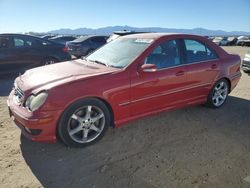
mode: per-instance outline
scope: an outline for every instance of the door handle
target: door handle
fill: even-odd
[[[177,76],[180,76],[184,75],[184,71],[178,71],[178,73],[177,71],[175,75]]]
[[[215,65],[214,63],[211,67],[212,69],[216,69],[217,67],[216,63]]]

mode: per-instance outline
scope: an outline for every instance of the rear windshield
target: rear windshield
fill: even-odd
[[[80,42],[84,41],[90,37],[88,36],[83,36],[78,38],[74,40],[72,41],[74,42]]]

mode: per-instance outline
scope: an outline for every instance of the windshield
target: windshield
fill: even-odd
[[[107,42],[110,42],[118,38],[119,37],[121,36],[117,34],[112,34],[107,40]]]
[[[148,39],[128,38],[119,38],[107,44],[93,53],[89,55],[85,60],[103,64],[109,66],[120,68],[126,67],[128,65],[139,55],[148,47],[153,40],[152,39]]]

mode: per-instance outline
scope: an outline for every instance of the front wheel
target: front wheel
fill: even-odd
[[[73,104],[67,109],[66,109],[61,118],[58,127],[58,134],[60,138],[66,145],[74,147],[83,147],[92,144],[96,142],[102,138],[107,128],[111,122],[111,116],[109,111],[106,105],[102,101],[95,99],[88,99],[84,100],[78,101]]]
[[[220,79],[222,80],[217,81],[210,92],[208,96],[206,105],[213,108],[218,108],[222,106],[226,100],[229,92],[229,84],[227,80],[223,79]]]

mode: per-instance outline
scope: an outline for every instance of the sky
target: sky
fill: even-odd
[[[109,26],[126,25],[136,27],[162,27],[167,28],[190,29],[200,27],[214,30],[237,31],[245,31],[250,32],[250,0],[0,0],[0,33],[13,32],[26,32],[30,31],[41,32],[45,32],[62,28],[69,28],[73,29],[86,27],[91,28],[99,28]]]

